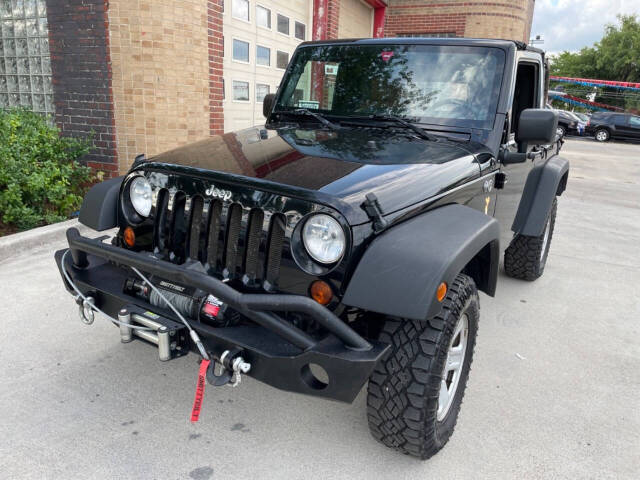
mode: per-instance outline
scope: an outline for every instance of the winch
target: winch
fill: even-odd
[[[174,307],[184,315],[192,319],[196,319],[216,327],[225,327],[237,324],[240,320],[240,314],[226,305],[214,296],[194,288],[180,285],[161,279],[152,277],[148,278]],[[159,294],[143,281],[136,278],[128,278],[124,286],[124,292],[142,299],[157,307],[166,308],[166,304]]]

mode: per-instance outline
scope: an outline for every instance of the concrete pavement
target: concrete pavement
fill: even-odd
[[[20,478],[254,479],[577,478],[637,479],[640,468],[640,171],[640,146],[568,140],[563,153],[573,163],[568,188],[559,203],[558,218],[545,275],[534,283],[512,280],[501,274],[496,299],[482,295],[480,329],[471,376],[455,434],[443,451],[425,463],[381,447],[369,435],[366,423],[364,390],[351,406],[282,392],[246,377],[238,389],[207,387],[201,420],[196,426],[188,422],[197,372],[196,356],[160,364],[153,348],[141,342],[120,344],[117,328],[100,318],[89,328],[78,320],[76,307],[63,287],[52,257],[56,244],[0,262],[0,316],[3,326],[0,353],[0,477],[9,479]]]

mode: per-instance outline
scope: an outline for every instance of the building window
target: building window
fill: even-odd
[[[233,53],[232,58],[237,61],[249,63],[249,44],[250,43],[235,39],[233,41]]]
[[[266,28],[271,30],[271,10],[266,8],[259,5],[256,8],[256,22],[258,26]]]
[[[225,83],[225,81],[223,77],[222,80],[222,88],[223,100],[226,100]]]
[[[2,22],[0,28],[0,108],[22,106],[37,112],[49,114],[54,112],[52,92],[51,71],[46,7],[44,1],[26,0],[10,2],[0,0],[0,18]]]
[[[262,103],[266,95],[270,93],[270,86],[266,84],[256,84],[256,102],[261,103]]]
[[[288,36],[289,34],[289,18],[283,15],[279,14],[277,14],[277,31]]]
[[[295,24],[295,37],[300,40],[305,40],[306,36],[306,25],[300,22],[296,21]]]
[[[277,60],[276,64],[277,68],[282,69],[286,69],[287,65],[288,65],[289,57],[288,53],[280,51],[277,51]]]
[[[249,82],[239,81],[233,80],[233,101],[249,101]]]
[[[249,15],[249,0],[232,0],[232,13],[233,17],[243,20],[248,21],[250,20]]]
[[[270,66],[270,49],[266,47],[260,46],[258,45],[256,49],[256,61],[257,65]]]

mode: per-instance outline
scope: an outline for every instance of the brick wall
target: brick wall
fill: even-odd
[[[477,0],[388,0],[385,36],[391,36],[411,34],[421,34],[454,33],[458,36],[482,38],[495,38],[510,39],[528,42],[533,14],[534,0],[495,0],[491,1]]]
[[[211,135],[222,134],[224,130],[224,119],[223,102],[224,98],[223,71],[223,50],[224,46],[223,33],[223,22],[222,18],[223,12],[222,4],[225,0],[208,0],[208,51],[209,73],[209,123]]]
[[[118,155],[121,172],[125,172],[137,154],[145,153],[149,156],[208,137],[219,128],[216,123],[221,114],[221,55],[221,8],[218,0],[179,0],[159,2],[155,0],[110,0],[108,9],[112,67],[112,79]]]
[[[105,172],[108,178],[118,171],[114,119],[110,79],[108,23],[105,0],[46,0],[51,58],[52,76],[55,110],[55,121],[62,130],[64,135],[80,137],[92,136],[95,147],[84,160],[94,168]]]

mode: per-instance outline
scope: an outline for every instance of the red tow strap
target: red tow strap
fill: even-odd
[[[197,422],[201,411],[202,403],[204,396],[206,381],[206,375],[207,369],[210,363],[210,360],[203,359],[200,365],[197,382],[195,395],[194,402],[191,415],[191,422]]]

